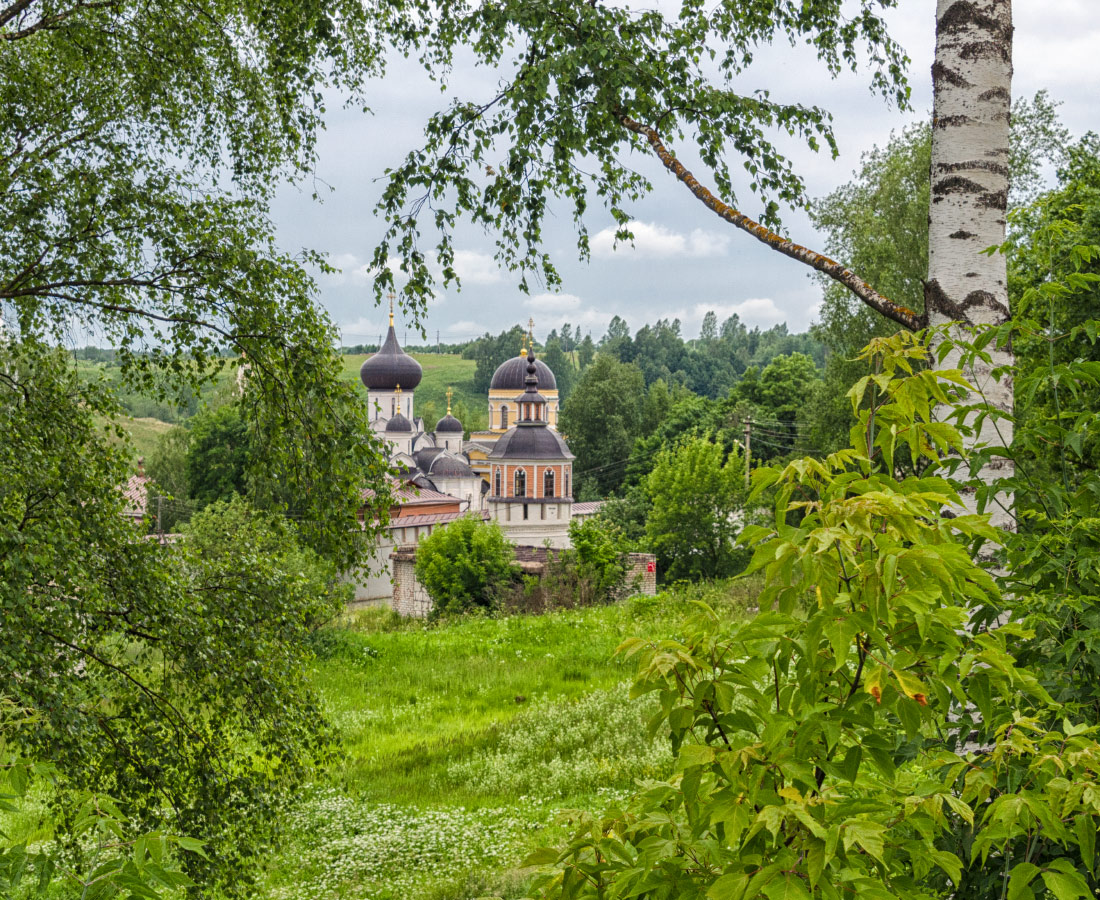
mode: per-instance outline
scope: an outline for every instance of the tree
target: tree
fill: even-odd
[[[815,225],[826,233],[825,250],[881,288],[882,292],[908,307],[924,313],[924,282],[928,272],[928,219],[930,199],[929,174],[932,126],[920,123],[892,136],[884,147],[876,147],[864,155],[852,181],[823,198],[814,201],[810,209]],[[825,369],[826,386],[812,406],[816,444],[831,449],[844,446],[854,420],[843,394],[861,374],[856,356],[873,337],[888,335],[894,327],[837,283],[822,279],[823,302],[814,333],[831,351]],[[1030,100],[1021,97],[1013,103],[1010,136],[1010,209],[1034,197],[1042,164],[1061,162],[1070,139],[1057,114],[1057,105],[1041,90]]]
[[[559,420],[559,428],[576,457],[574,464],[574,481],[576,496],[584,496],[581,491],[591,491],[597,498],[609,496],[619,485],[642,423],[643,405],[646,394],[642,374],[636,366],[620,362],[611,356],[602,352],[581,376],[567,404],[563,405]]]
[[[0,693],[37,714],[19,749],[32,763],[54,765],[59,790],[99,790],[115,797],[128,824],[189,832],[209,846],[210,863],[195,854],[185,865],[209,893],[251,894],[248,875],[278,802],[324,757],[325,731],[303,677],[308,629],[340,602],[334,572],[357,564],[365,549],[358,515],[363,488],[373,484],[378,510],[387,507],[382,446],[371,435],[364,401],[339,376],[332,324],[312,300],[313,283],[301,261],[277,249],[267,205],[278,183],[309,174],[326,84],[357,90],[378,65],[376,22],[360,4],[276,3],[246,8],[219,0],[178,2],[0,0],[0,308],[6,325],[0,369],[0,408],[5,439],[0,455],[0,611]],[[123,450],[107,442],[94,414],[110,421],[121,412],[102,386],[81,385],[69,359],[50,350],[74,333],[92,333],[116,346],[125,389],[173,399],[193,396],[226,365],[249,373],[240,409],[252,449],[246,481],[250,498],[290,517],[244,513],[244,504],[212,510],[177,551],[140,538],[121,516],[121,486],[133,470]],[[59,840],[72,838],[72,819],[56,824]],[[326,268],[316,253],[303,258]]]
[[[808,397],[814,396],[822,378],[812,360],[800,352],[777,357],[758,374],[754,369],[749,371],[730,393],[727,404],[731,410],[751,411],[754,420],[753,435],[753,454],[755,458],[773,459],[805,448],[805,442],[798,439],[805,425]]]
[[[541,359],[551,370],[554,374],[558,388],[560,402],[564,404],[572,391],[577,376],[575,368],[571,360],[563,350],[560,342],[556,339],[548,341],[541,355]]]
[[[712,309],[705,314],[700,329],[700,342],[704,344],[709,344],[716,340],[718,331],[717,316]]]
[[[944,897],[1036,896],[1087,898],[1096,890],[1096,838],[1100,814],[1091,798],[1100,765],[1100,728],[1072,722],[1012,652],[1027,633],[1011,624],[989,631],[977,627],[1002,604],[998,586],[971,554],[972,542],[999,536],[982,516],[953,514],[961,499],[948,477],[957,455],[967,453],[958,424],[966,421],[969,386],[957,371],[923,368],[933,336],[901,334],[876,341],[865,354],[874,371],[850,392],[860,423],[846,452],[757,472],[755,492],[774,491],[777,503],[771,522],[746,529],[742,540],[755,549],[751,567],[765,579],[758,615],[733,621],[704,606],[681,638],[659,641],[628,639],[619,650],[639,659],[634,694],[655,693],[662,709],[656,727],[670,734],[677,771],[599,817],[582,815],[566,845],[528,858],[547,867],[539,878],[535,895],[547,898],[639,897],[743,898]],[[922,476],[894,479],[892,455],[903,444],[926,461]],[[962,401],[951,422],[933,420],[935,404]],[[871,408],[861,408],[864,394],[876,390]]]
[[[123,515],[122,485],[131,471],[125,447],[112,442],[97,421],[118,411],[102,385],[81,383],[65,353],[25,342],[0,344],[0,419],[5,437],[0,452],[5,489],[0,507],[0,605],[5,625],[0,643],[0,693],[31,718],[19,736],[19,753],[28,763],[52,765],[59,807],[76,816],[87,792],[111,796],[136,832],[170,829],[203,842],[210,860],[191,853],[183,861],[190,876],[211,891],[219,884],[232,893],[249,893],[249,860],[262,843],[280,797],[297,787],[327,751],[315,698],[305,679],[308,631],[345,602],[333,565],[301,545],[295,529],[283,517],[255,511],[239,499],[229,506],[217,504],[190,521],[184,541],[170,549],[144,538]],[[56,825],[63,837],[76,822],[64,816]]]
[[[160,531],[173,532],[178,524],[187,520],[191,510],[189,500],[191,495],[188,477],[188,459],[191,437],[191,433],[187,428],[175,426],[160,437],[154,450],[146,461],[146,472],[154,483],[148,493],[150,503],[159,517]]]
[[[744,506],[744,460],[737,452],[724,455],[723,447],[701,438],[695,438],[660,453],[646,483],[646,494],[650,504],[645,534],[658,556],[660,570],[667,580],[687,579],[695,580],[735,575],[742,555],[734,543],[742,524],[737,518]]]
[[[199,507],[218,500],[228,500],[245,493],[250,451],[247,429],[235,404],[228,404],[212,409],[206,409],[193,419],[191,437],[187,458],[187,480],[190,487],[190,495]]]
[[[578,359],[580,372],[583,372],[592,362],[596,353],[596,349],[590,334],[586,334],[584,338],[580,343],[578,347]]]
[[[433,601],[432,616],[492,608],[504,588],[515,578],[517,569],[514,563],[514,548],[506,540],[498,524],[494,522],[485,523],[473,515],[466,516],[436,529],[418,544],[415,567],[416,576]]]
[[[1012,30],[1011,0],[984,0],[964,3],[939,0],[937,7],[936,50],[933,72],[933,125],[930,169],[929,268],[925,288],[926,323],[934,327],[957,321],[965,329],[1006,323],[1010,318],[1005,256],[983,252],[1004,242],[1009,187]],[[995,376],[992,372],[1013,362],[1011,347],[1006,344],[991,349],[990,362],[966,373],[984,399],[1003,414],[1012,412],[1012,384]],[[1011,422],[1003,416],[998,422],[987,417],[978,421],[978,430],[970,438],[974,446],[1011,444]],[[992,521],[1003,527],[1013,527],[1010,499],[1002,497],[991,506]],[[1002,469],[1011,468],[1011,458],[987,458],[982,481],[991,485]]]
[[[74,327],[116,344],[124,387],[178,400],[214,377],[229,355],[231,368],[247,365],[252,377],[241,415],[255,434],[254,484],[275,480],[298,497],[300,522],[316,546],[353,564],[362,542],[352,538],[366,475],[378,453],[353,388],[339,383],[331,322],[312,301],[313,283],[301,262],[277,250],[267,206],[278,181],[310,173],[325,84],[339,84],[356,96],[365,78],[378,71],[378,22],[353,2],[323,7],[285,3],[247,10],[221,0],[203,0],[201,8],[168,0],[141,5],[122,0],[91,3],[0,2],[0,304],[14,340],[61,341]],[[316,254],[307,252],[303,261],[326,266]]]

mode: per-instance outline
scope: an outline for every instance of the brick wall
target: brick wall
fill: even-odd
[[[630,553],[628,556],[629,566],[625,583],[619,596],[630,596],[640,594],[648,596],[655,596],[657,592],[656,585],[656,559],[653,554],[641,553]]]
[[[427,592],[415,577],[415,548],[400,548],[392,555],[393,577],[393,609],[402,616],[418,618],[426,618],[432,610],[432,602]],[[404,553],[400,551],[412,549],[413,553]]]

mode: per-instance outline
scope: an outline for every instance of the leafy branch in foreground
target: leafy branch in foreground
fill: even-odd
[[[949,475],[963,455],[965,406],[955,423],[933,421],[932,409],[962,402],[970,391],[961,372],[925,366],[933,340],[942,354],[952,351],[949,335],[925,333],[874,340],[863,355],[875,368],[849,394],[858,418],[850,447],[821,460],[808,458],[754,474],[754,492],[775,491],[774,523],[745,529],[744,542],[756,548],[750,569],[766,576],[758,615],[741,622],[725,621],[705,604],[682,640],[628,640],[620,649],[640,660],[634,694],[655,693],[661,705],[653,729],[670,735],[677,771],[669,781],[646,783],[630,802],[599,817],[576,813],[578,828],[566,847],[538,852],[528,861],[549,866],[533,882],[539,898],[668,897],[731,900],[864,897],[880,898],[985,897],[991,876],[999,880],[1001,897],[1032,897],[1045,886],[1060,900],[1090,896],[1095,879],[1095,839],[1100,818],[1100,749],[1096,726],[1057,722],[1061,710],[1032,673],[1018,666],[1009,650],[1029,634],[1014,622],[989,631],[971,622],[977,612],[1003,606],[996,582],[974,559],[975,546],[1001,537],[982,515],[956,514],[963,502]],[[895,480],[893,456],[902,445],[924,468],[919,475]],[[1013,853],[1041,840],[1061,848],[1062,858]]]
[[[647,177],[632,167],[631,155],[655,156],[713,212],[783,252],[836,278],[911,328],[916,320],[838,264],[778,236],[779,204],[805,205],[804,185],[780,147],[785,138],[836,151],[829,112],[819,107],[774,99],[766,88],[747,90],[758,47],[782,40],[809,45],[828,74],[855,67],[859,56],[870,65],[872,89],[901,106],[908,104],[904,51],[888,36],[883,16],[894,0],[802,3],[791,0],[704,3],[685,0],[668,11],[567,0],[511,0],[489,5],[457,0],[409,5],[409,25],[402,43],[436,77],[447,80],[457,47],[471,48],[479,61],[504,72],[499,88],[481,102],[457,99],[429,119],[424,142],[393,169],[378,209],[391,225],[373,260],[380,293],[395,282],[387,263],[391,253],[400,257],[406,303],[420,308],[431,294],[433,254],[445,285],[455,281],[453,229],[464,218],[495,234],[499,264],[520,271],[524,289],[530,273],[554,286],[560,281],[550,256],[542,250],[544,222],[555,201],[565,201],[571,211],[582,258],[590,252],[585,215],[593,198],[611,212],[621,241],[631,239],[629,205],[653,189]],[[701,160],[713,189],[704,187],[675,158],[674,140]],[[733,209],[739,192],[758,195],[764,206],[758,222]],[[439,237],[432,252],[420,246],[421,228],[427,222]]]

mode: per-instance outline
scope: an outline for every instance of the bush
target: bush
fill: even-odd
[[[503,590],[518,574],[512,545],[506,541],[500,528],[494,521],[486,523],[470,514],[436,530],[418,545],[416,561],[416,576],[433,601],[433,615],[468,611],[475,608],[489,609]]]

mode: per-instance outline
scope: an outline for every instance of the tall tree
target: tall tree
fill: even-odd
[[[563,405],[558,425],[576,456],[574,467],[575,496],[584,499],[596,499],[608,496],[620,485],[636,439],[640,434],[646,393],[642,374],[635,365],[621,362],[602,352],[580,377],[567,403]]]
[[[925,293],[927,323],[934,326],[958,322],[967,327],[1005,324],[1010,317],[1005,255],[983,252],[1004,242],[1009,188],[1012,33],[1011,0],[938,0],[933,90],[934,103],[930,168],[929,267]],[[969,363],[967,378],[992,407],[1006,413],[1003,418],[982,417],[974,440],[979,444],[1008,446],[1011,442],[1012,382],[993,377],[993,369],[1013,364],[1013,355],[1009,345],[990,346],[990,363]],[[1012,463],[1006,457],[989,459],[979,477],[989,485]],[[991,511],[994,522],[1003,527],[1013,525],[1010,504],[1002,497]],[[954,350],[948,360],[960,362],[959,353]]]

